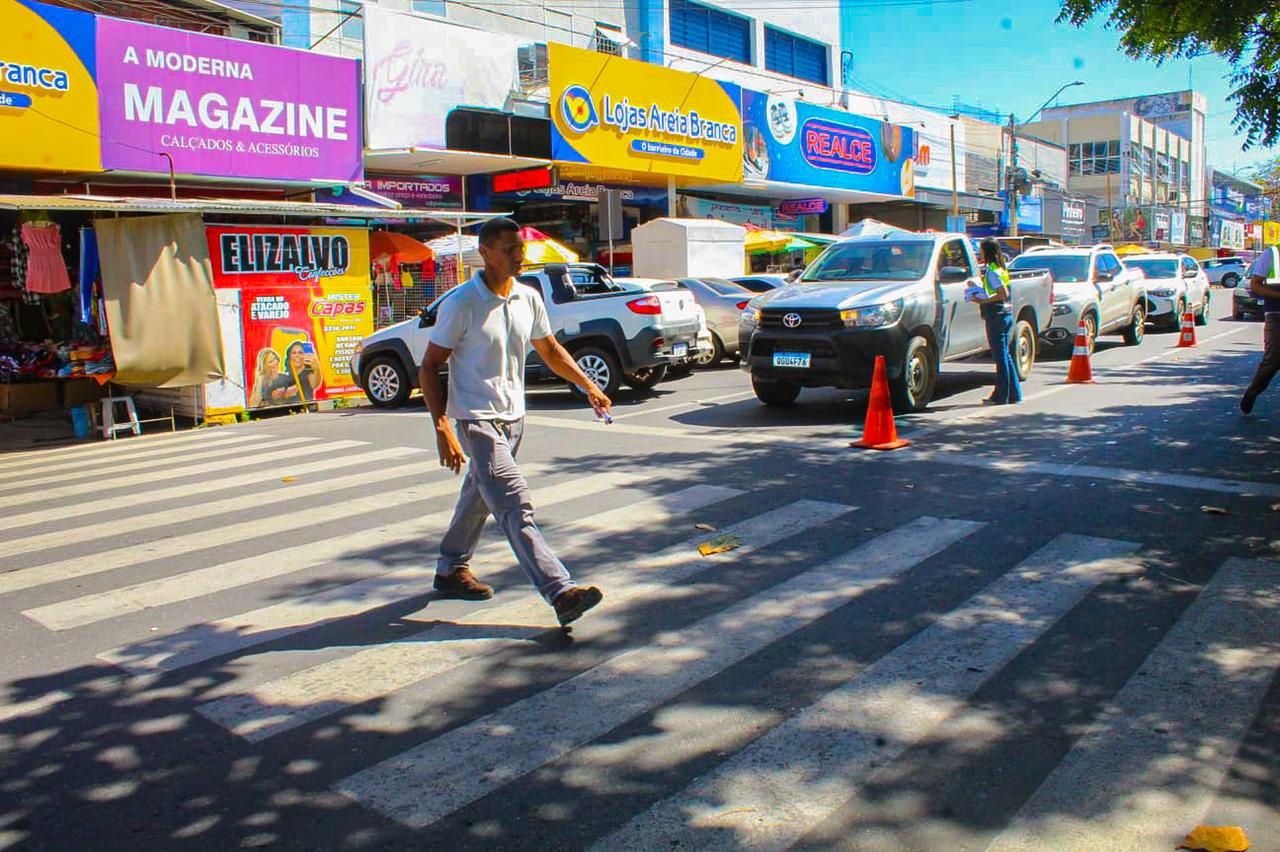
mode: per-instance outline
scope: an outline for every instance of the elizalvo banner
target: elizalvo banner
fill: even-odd
[[[365,229],[337,228],[219,226],[206,228],[215,287],[239,289],[243,332],[247,407],[252,409],[359,394],[360,390],[349,374],[349,362],[356,345],[373,331],[368,233]]]
[[[825,107],[745,89],[742,94],[744,128],[743,171],[747,180],[768,181],[902,197],[914,197],[914,163],[915,139],[912,129]]]
[[[109,170],[167,172],[167,154],[178,174],[267,179],[355,181],[362,177],[359,64],[353,60],[102,17],[97,21],[97,56],[103,167]]]

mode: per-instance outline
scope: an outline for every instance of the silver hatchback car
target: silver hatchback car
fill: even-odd
[[[724,278],[699,277],[695,278],[680,278],[679,282],[690,289],[707,316],[707,323],[712,335],[712,347],[710,352],[701,355],[695,362],[700,366],[717,365],[724,357],[737,358],[739,353],[738,327],[740,316],[748,301],[757,294],[740,285]]]

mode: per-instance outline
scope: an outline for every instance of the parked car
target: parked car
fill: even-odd
[[[967,239],[961,234],[901,232],[843,240],[830,246],[808,267],[799,282],[754,297],[742,315],[739,330],[743,369],[750,373],[756,397],[767,405],[790,405],[804,387],[866,388],[870,385],[876,356],[884,355],[894,407],[901,412],[924,410],[935,393],[941,362],[979,354],[987,350],[986,330],[977,305],[963,299],[965,289],[978,284],[979,266]],[[1051,278],[1046,271],[1013,273],[1011,282],[1015,327],[1010,347],[1020,376],[1027,377],[1035,361],[1037,333],[1048,324],[1051,313]]]
[[[663,379],[669,363],[687,357],[696,344],[700,325],[698,307],[691,293],[676,288],[646,292],[617,284],[599,264],[553,264],[521,273],[518,286],[529,286],[544,299],[553,331],[580,366],[607,395],[613,395],[622,383],[638,389],[651,388]],[[440,305],[456,291],[450,290],[423,309],[419,317],[381,329],[361,342],[351,360],[350,371],[375,407],[401,406],[418,382],[418,368],[427,347]],[[531,349],[526,361],[526,381],[559,380]]]
[[[789,276],[785,274],[762,273],[746,276],[735,277],[727,279],[755,293],[765,293],[789,283]]]
[[[1053,276],[1052,321],[1040,337],[1045,349],[1059,355],[1070,352],[1080,324],[1083,319],[1091,349],[1099,334],[1122,333],[1126,345],[1140,345],[1145,335],[1146,311],[1146,288],[1141,270],[1127,267],[1108,244],[1081,247],[1039,247],[1030,249],[1017,257],[1010,265],[1010,271],[1046,270]]]
[[[706,314],[711,337],[711,348],[694,361],[701,367],[713,366],[727,357],[736,359],[739,353],[738,328],[741,312],[756,294],[727,279],[710,277],[680,278],[678,282],[689,288]]]
[[[1146,277],[1148,320],[1154,324],[1171,329],[1179,328],[1183,314],[1189,309],[1193,312],[1196,325],[1202,326],[1208,323],[1211,290],[1208,278],[1195,259],[1189,255],[1169,252],[1153,252],[1148,254],[1131,255],[1126,258],[1126,264],[1142,270]]]
[[[1263,319],[1265,301],[1254,294],[1246,282],[1232,291],[1232,316],[1234,320]]]
[[[1202,262],[1201,265],[1210,283],[1227,288],[1235,288],[1247,279],[1248,264],[1243,257],[1225,257],[1208,259]]]
[[[695,344],[691,347],[686,357],[674,359],[668,366],[668,374],[677,373],[685,376],[713,350],[711,331],[709,327],[707,315],[700,303],[696,308],[699,321],[699,329]],[[693,297],[693,291],[676,280],[665,279],[631,277],[618,277],[613,280],[623,286],[645,291],[662,290],[685,290]]]

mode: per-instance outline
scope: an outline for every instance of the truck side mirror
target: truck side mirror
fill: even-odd
[[[424,306],[419,313],[419,328],[425,328],[433,326],[435,321],[435,312],[431,310],[430,306]]]
[[[939,283],[957,283],[966,281],[969,277],[969,273],[965,268],[956,266],[944,266],[939,270],[938,277]]]

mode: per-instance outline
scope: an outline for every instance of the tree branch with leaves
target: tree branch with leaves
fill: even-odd
[[[1095,18],[1105,16],[1107,27],[1121,32],[1120,45],[1129,57],[1162,63],[1174,59],[1189,59],[1212,53],[1224,58],[1232,68],[1230,79],[1236,110],[1233,126],[1245,139],[1243,148],[1274,145],[1280,138],[1280,27],[1280,2],[1261,2],[1257,0],[1064,0],[1058,21],[1081,27]]]

